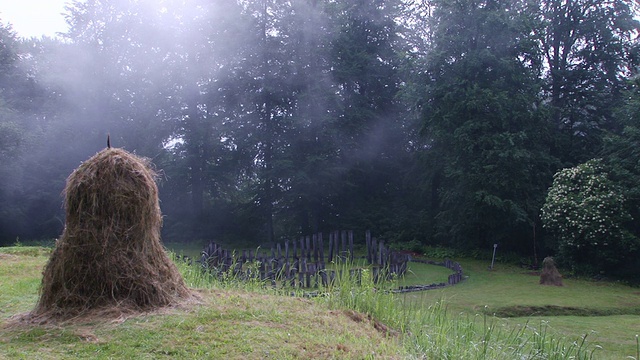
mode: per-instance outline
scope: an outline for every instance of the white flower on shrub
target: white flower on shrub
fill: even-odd
[[[624,251],[626,246],[632,246],[631,235],[621,226],[626,222],[632,219],[625,207],[625,198],[620,188],[611,180],[601,159],[594,159],[575,167],[561,170],[555,174],[553,184],[548,193],[541,215],[544,227],[556,240],[560,254],[569,260],[580,261],[585,259],[570,258],[576,255],[574,250],[583,249],[591,249],[594,256],[610,257],[611,254],[601,251],[610,244],[616,244],[619,251]],[[606,259],[607,263],[615,259]]]

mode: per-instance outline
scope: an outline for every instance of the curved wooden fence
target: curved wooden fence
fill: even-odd
[[[464,280],[464,275],[462,266],[457,262],[447,259],[442,262],[437,262],[429,260],[424,260],[414,259],[411,261],[417,262],[424,263],[432,265],[442,266],[452,270],[454,272],[449,275],[447,283],[442,282],[423,285],[419,285],[403,286],[393,292],[403,293],[407,292],[422,291],[436,289],[445,287],[455,285]]]
[[[329,285],[339,275],[336,270],[327,268],[326,264],[354,264],[354,231],[332,231],[326,239],[322,233],[304,237],[296,241],[287,241],[277,244],[269,249],[233,251],[224,248],[212,241],[203,249],[200,261],[201,265],[208,270],[220,274],[230,273],[236,278],[258,278],[264,281],[271,281],[274,287],[278,281],[284,286],[307,288]],[[412,259],[410,255],[389,249],[384,242],[371,237],[370,231],[365,232],[365,261],[371,269],[374,281],[377,282],[381,280],[404,275],[408,267],[408,261],[426,261]],[[397,290],[401,292],[416,291],[456,284],[463,279],[462,267],[458,263],[447,260],[443,263],[428,262],[433,264],[448,267],[455,272],[449,276],[448,283],[406,287]],[[349,270],[352,276],[359,276],[362,269],[357,267]],[[256,266],[246,266],[252,263]]]

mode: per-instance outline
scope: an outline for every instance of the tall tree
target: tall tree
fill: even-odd
[[[406,153],[408,142],[403,126],[404,114],[397,97],[401,83],[398,54],[405,49],[400,34],[401,30],[395,21],[399,13],[399,3],[395,1],[347,1],[330,3],[329,9],[335,33],[330,43],[332,76],[336,83],[340,110],[336,112],[336,134],[341,161],[345,169],[342,186],[335,201],[343,220],[343,226],[355,228],[368,227],[380,234],[389,228],[382,230],[384,220],[393,213],[393,202],[401,178],[403,157]]]
[[[242,94],[238,94],[237,111],[234,123],[237,144],[241,150],[250,154],[245,165],[245,187],[251,201],[249,205],[255,212],[261,226],[257,227],[263,239],[267,241],[274,241],[276,234],[275,225],[278,208],[276,204],[280,202],[282,197],[282,182],[284,178],[282,173],[283,155],[290,143],[284,133],[291,131],[292,107],[294,107],[292,81],[293,66],[290,61],[290,38],[292,34],[287,31],[285,19],[291,11],[291,3],[262,0],[245,4],[245,12],[248,16],[246,24],[249,32],[249,45],[244,49],[243,58],[238,68],[243,80],[244,90]]]
[[[287,52],[287,57],[291,63],[289,89],[292,101],[290,126],[287,130],[286,145],[279,162],[282,194],[280,214],[280,231],[290,236],[320,231],[332,217],[331,199],[335,191],[334,183],[339,179],[340,169],[336,147],[334,117],[338,102],[336,94],[336,87],[331,75],[329,47],[332,32],[324,2],[304,0],[291,2],[291,9],[281,21]]]
[[[62,157],[52,150],[51,142],[46,150],[42,140],[55,123],[60,111],[61,104],[56,95],[50,94],[44,80],[40,76],[41,65],[36,62],[44,60],[39,52],[39,45],[54,46],[57,42],[48,39],[34,40],[18,39],[9,26],[0,26],[0,98],[0,161],[3,165],[0,171],[0,199],[2,215],[0,238],[13,241],[18,236],[30,238],[51,237],[58,235],[62,227],[60,220],[60,188],[54,185],[62,184],[66,175],[62,176],[56,166],[64,163]]]
[[[220,0],[215,2],[203,1],[187,2],[170,0],[166,18],[161,21],[165,41],[170,39],[164,46],[166,56],[163,67],[166,78],[171,79],[166,87],[174,90],[170,97],[174,102],[173,113],[166,113],[176,121],[173,135],[175,144],[173,155],[179,158],[180,166],[172,168],[178,187],[174,186],[180,192],[187,191],[189,202],[175,204],[181,209],[174,214],[184,213],[188,216],[181,219],[194,230],[193,237],[211,237],[216,232],[215,227],[220,223],[211,219],[223,217],[221,213],[215,211],[214,205],[219,206],[224,189],[231,186],[229,176],[224,174],[225,163],[233,157],[235,137],[229,127],[238,125],[231,121],[240,110],[233,108],[234,99],[242,92],[241,86],[247,85],[241,78],[235,80],[239,85],[234,84],[232,77],[237,75],[237,63],[243,59],[245,48],[249,47],[243,25],[242,8],[237,2]]]
[[[632,233],[640,239],[640,184],[637,180],[640,176],[640,78],[634,77],[629,83],[629,89],[623,93],[625,100],[622,106],[615,113],[617,120],[622,126],[622,130],[618,133],[609,132],[605,138],[603,149],[600,154],[609,167],[612,180],[623,189],[627,207],[626,211],[631,215],[631,221],[623,225]]]
[[[546,0],[541,2],[541,18],[543,25],[538,32],[544,54],[546,87],[553,123],[560,132],[560,141],[556,152],[565,164],[574,165],[593,157],[601,144],[603,132],[617,127],[612,114],[613,109],[620,105],[620,92],[624,87],[624,78],[628,75],[636,53],[634,39],[640,29],[640,23],[635,19],[637,8],[636,2],[624,0]]]
[[[21,209],[12,208],[12,195],[17,192],[18,179],[16,173],[19,168],[16,159],[22,153],[24,140],[26,136],[26,124],[21,124],[21,113],[19,109],[17,94],[21,91],[18,85],[24,81],[24,75],[20,70],[18,60],[18,39],[10,25],[0,24],[0,162],[4,165],[0,166],[0,183],[4,184],[0,190],[0,244],[13,240],[18,232],[15,226],[17,215]]]
[[[432,186],[437,186],[437,232],[441,239],[453,245],[470,247],[485,246],[498,242],[512,249],[531,248],[538,210],[542,204],[544,189],[550,176],[548,151],[545,142],[547,130],[539,109],[537,74],[540,69],[535,42],[530,38],[532,20],[529,15],[536,12],[524,1],[460,1],[442,0],[436,2],[432,20],[433,42],[427,61],[427,83],[426,96],[421,105],[424,122],[423,133],[431,141],[426,151],[440,175],[433,177]]]

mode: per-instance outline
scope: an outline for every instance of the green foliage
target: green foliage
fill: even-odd
[[[467,1],[455,2],[443,0],[434,2],[433,44],[426,58],[429,77],[427,90],[422,101],[423,134],[429,141],[430,146],[426,156],[432,158],[430,171],[439,175],[431,177],[433,203],[438,237],[448,245],[466,248],[482,247],[498,242],[511,249],[521,251],[529,246],[531,228],[537,221],[537,213],[542,201],[541,191],[544,186],[552,160],[546,151],[547,131],[544,114],[536,105],[538,93],[537,65],[525,60],[536,55],[537,50],[531,38],[531,14],[527,3],[516,1],[482,2]]]
[[[58,237],[64,224],[59,195],[71,170],[105,145],[106,133],[111,133],[112,144],[151,158],[163,174],[160,186],[166,237],[172,241],[195,239],[262,242],[336,229],[371,230],[377,236],[396,243],[409,242],[414,249],[441,244],[464,250],[489,247],[494,243],[524,255],[545,241],[534,233],[545,196],[559,161],[567,167],[601,155],[612,167],[611,178],[630,190],[625,194],[637,236],[640,216],[635,154],[637,147],[637,93],[622,91],[637,59],[637,7],[628,1],[498,1],[296,0],[281,2],[164,0],[153,4],[134,0],[72,2],[66,11],[70,29],[62,39],[18,39],[9,26],[0,28],[0,243],[10,244],[17,235],[26,240]],[[598,154],[604,129],[612,132],[603,154]]]
[[[637,18],[637,5],[634,1],[616,0],[607,2],[549,0],[540,2],[540,16],[543,26],[538,30],[541,46],[547,66],[544,76],[548,84],[545,89],[548,93],[549,108],[552,121],[557,128],[556,136],[557,142],[552,152],[564,162],[573,165],[587,161],[595,155],[601,143],[604,130],[615,129],[618,124],[614,121],[613,112],[621,103],[622,97],[618,96],[623,88],[626,76],[633,72],[637,58],[637,42],[633,40],[640,27],[640,23]]]
[[[610,272],[630,254],[638,251],[638,239],[624,226],[631,218],[625,206],[626,199],[622,189],[610,179],[609,174],[601,159],[594,159],[575,167],[561,170],[554,177],[554,181],[542,210],[542,218],[545,229],[556,239],[558,252],[564,265],[572,267],[575,271]]]
[[[624,189],[629,212],[633,219],[633,223],[630,227],[636,236],[640,236],[640,182],[637,181],[640,175],[640,78],[636,78],[629,83],[629,88],[624,94],[626,101],[618,110],[616,115],[621,127],[621,131],[611,132],[604,140],[603,157],[611,170],[610,177]]]

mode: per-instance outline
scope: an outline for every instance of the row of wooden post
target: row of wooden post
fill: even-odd
[[[275,284],[277,279],[288,285],[296,287],[313,287],[321,283],[325,286],[334,280],[336,275],[334,271],[326,269],[323,233],[319,233],[314,235],[302,237],[296,241],[285,241],[283,245],[279,243],[274,246],[268,251],[255,251],[243,250],[240,255],[224,249],[214,242],[210,242],[202,252],[201,264],[208,269],[221,273],[232,271],[234,276],[259,276],[261,280],[270,280]],[[391,250],[385,246],[384,242],[371,237],[370,231],[366,231],[365,235],[366,251],[366,260],[372,266],[372,270],[375,281],[380,280],[380,274],[384,273],[387,277],[404,275],[408,266],[409,256]],[[354,262],[354,236],[353,231],[334,231],[329,233],[328,242],[328,252],[326,262]],[[243,269],[244,263],[259,263],[258,274],[247,274]]]
[[[452,261],[448,259],[446,259],[442,265],[454,271],[454,273],[450,274],[448,277],[448,285],[454,285],[458,283],[464,279],[462,266],[457,262]]]

